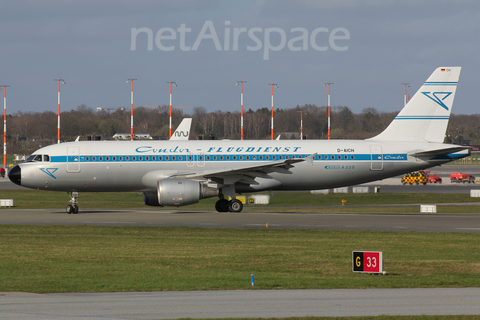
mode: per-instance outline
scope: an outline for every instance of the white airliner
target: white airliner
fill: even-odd
[[[78,192],[143,192],[145,205],[154,206],[182,206],[197,203],[201,198],[220,197],[215,206],[218,212],[240,212],[244,207],[236,197],[236,193],[252,192],[270,190],[301,190],[324,189],[353,185],[386,178],[442,164],[471,154],[468,147],[443,143],[460,73],[461,67],[441,67],[436,70],[384,131],[375,137],[365,140],[278,140],[132,141],[83,141],[55,144],[39,149],[24,162],[14,167],[9,174],[10,181],[28,188],[69,192],[72,204],[67,206],[67,213],[78,212]]]

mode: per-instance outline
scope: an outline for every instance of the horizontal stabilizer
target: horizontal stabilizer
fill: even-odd
[[[426,160],[442,156],[446,156],[462,151],[466,150],[469,156],[470,154],[471,148],[469,147],[463,146],[459,146],[457,147],[453,147],[449,148],[432,150],[426,151],[416,152],[412,154],[408,154],[410,155],[419,158],[426,159]],[[462,157],[465,156],[462,153]]]

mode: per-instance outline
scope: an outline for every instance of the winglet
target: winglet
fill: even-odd
[[[312,154],[304,159],[306,160],[304,161],[308,161],[306,162],[313,166],[313,161],[315,157],[317,154],[318,153],[314,153]]]

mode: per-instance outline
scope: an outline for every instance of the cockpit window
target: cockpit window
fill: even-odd
[[[49,162],[50,160],[50,156],[48,155],[38,155],[32,154],[34,155],[29,156],[26,161],[29,162],[37,161],[40,162],[44,161],[45,162]]]

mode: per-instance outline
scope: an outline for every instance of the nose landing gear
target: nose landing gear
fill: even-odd
[[[66,210],[67,213],[70,214],[78,214],[79,210],[78,205],[78,192],[68,192],[69,195],[71,199],[68,201],[72,203],[72,204],[67,205]]]

